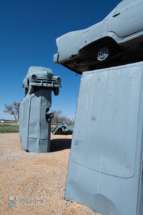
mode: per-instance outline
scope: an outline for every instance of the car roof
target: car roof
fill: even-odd
[[[53,73],[51,69],[49,68],[41,67],[33,66],[29,68],[27,74],[28,75],[35,73],[46,72],[47,72],[53,75]]]

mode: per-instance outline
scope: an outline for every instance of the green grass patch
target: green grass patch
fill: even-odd
[[[51,126],[51,132],[54,132],[52,131],[56,128]]]
[[[10,125],[2,124],[4,125],[0,125],[0,133],[19,133],[19,125]],[[51,132],[54,132],[52,131],[56,128],[55,127],[51,127]]]
[[[19,125],[10,125],[2,124],[4,125],[0,125],[0,133],[19,133]]]
[[[57,126],[59,123],[51,123],[51,125]]]

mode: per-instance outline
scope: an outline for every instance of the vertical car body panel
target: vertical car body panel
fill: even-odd
[[[83,204],[95,211],[104,215],[138,215],[141,207],[141,195],[142,185],[141,181],[142,175],[142,162],[143,132],[143,62],[139,63],[93,71],[85,72],[82,75],[75,120],[69,164],[66,185],[65,199]]]
[[[31,152],[40,152],[42,153],[50,151],[50,134],[51,122],[46,120],[46,112],[51,106],[51,91],[46,89],[41,89],[30,95],[29,94],[25,97],[21,103],[20,108],[20,118],[22,122],[22,124],[20,124],[20,136],[22,140],[22,148]]]

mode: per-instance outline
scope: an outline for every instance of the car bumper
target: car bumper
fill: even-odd
[[[59,54],[57,52],[55,55],[54,53],[53,59],[54,63],[58,63]]]

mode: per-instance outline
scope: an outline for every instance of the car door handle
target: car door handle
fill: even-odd
[[[121,12],[114,14],[113,17],[115,17],[121,14],[119,13]]]

